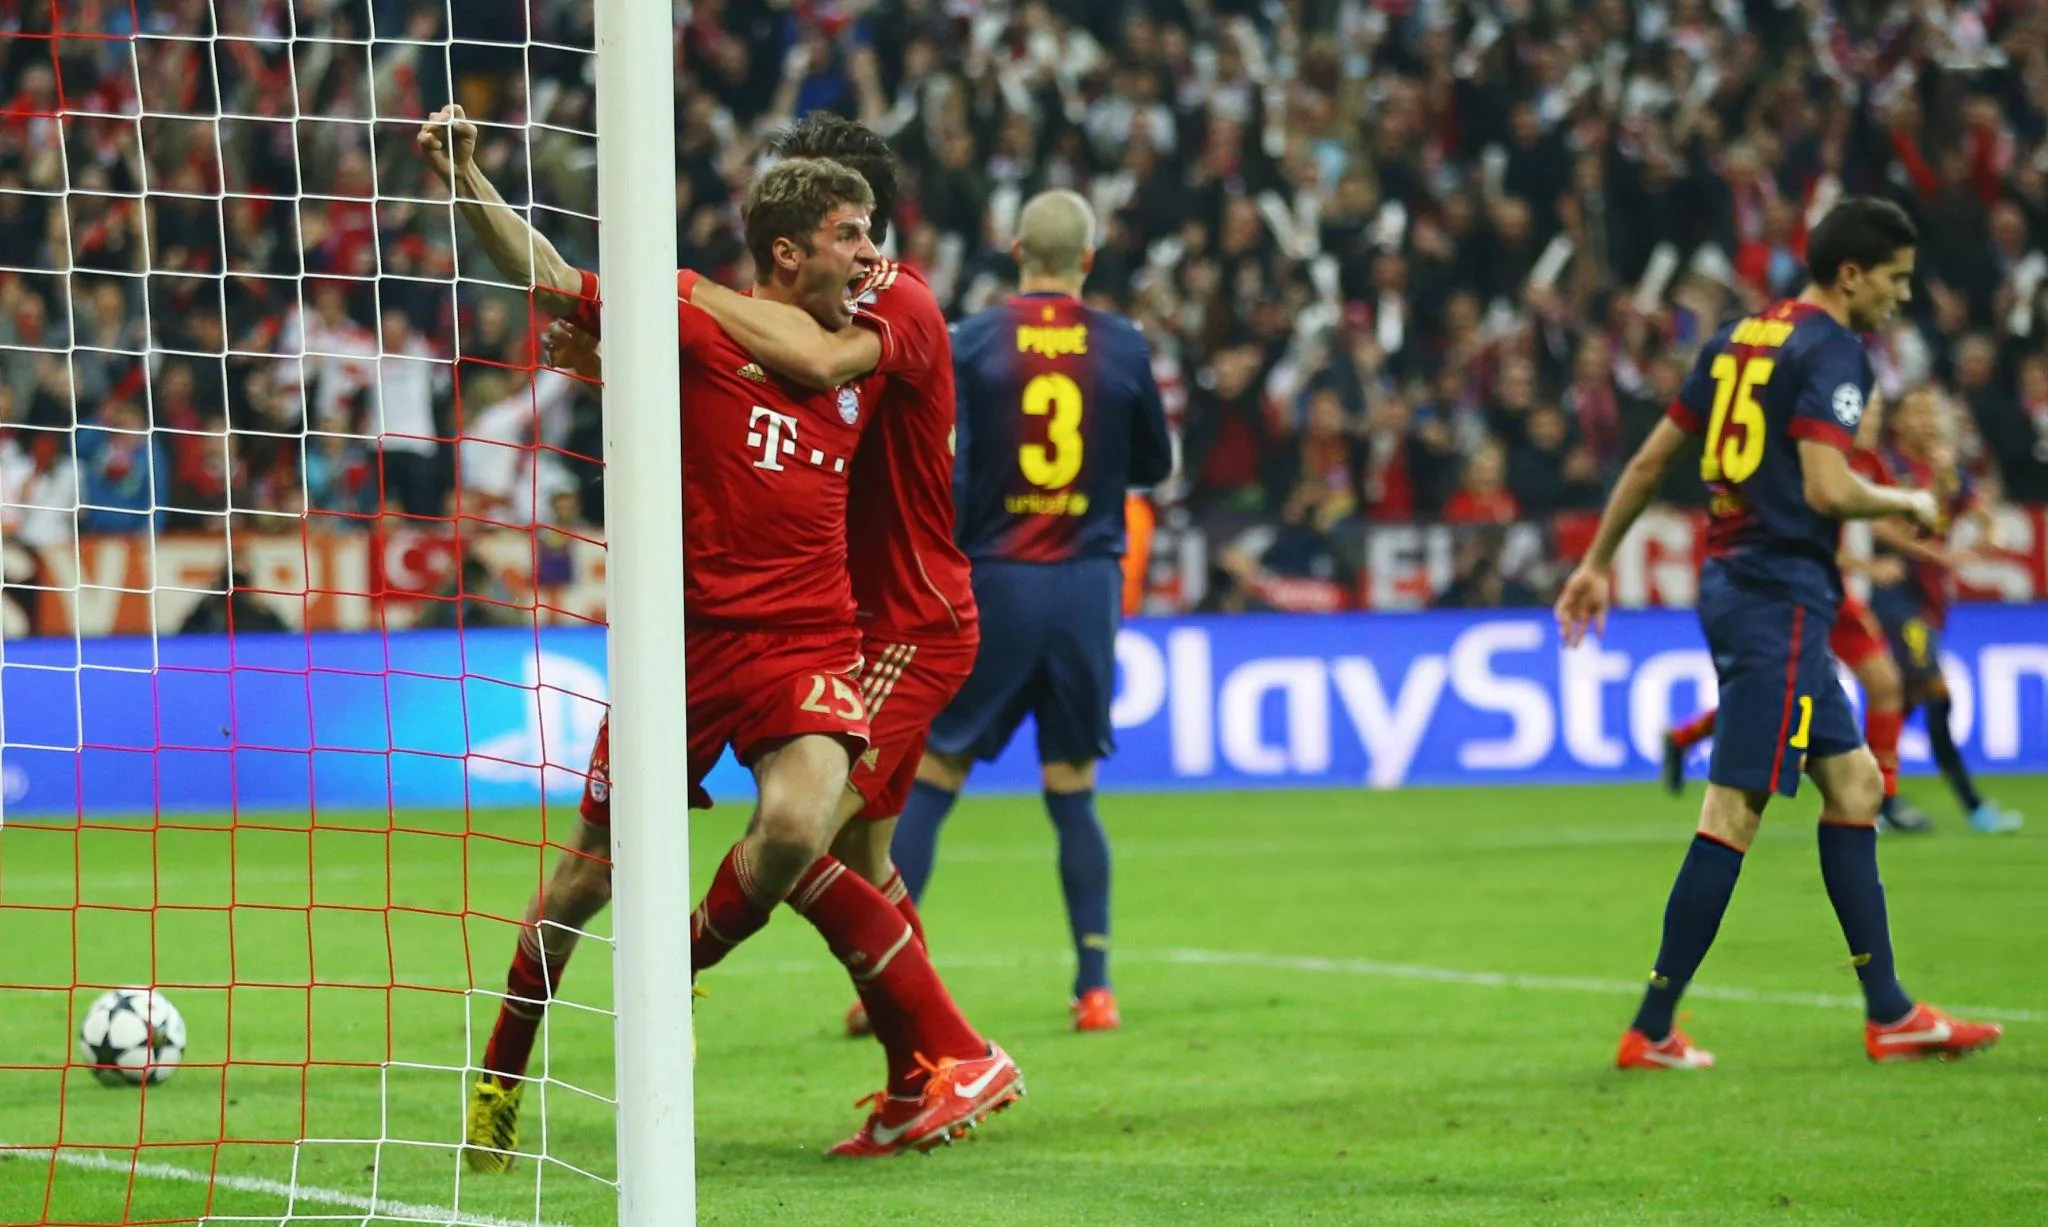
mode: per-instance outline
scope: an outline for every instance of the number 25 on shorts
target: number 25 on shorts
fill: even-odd
[[[1757,390],[1767,383],[1775,369],[1774,359],[1752,358],[1745,361],[1725,353],[1715,358],[1710,371],[1717,388],[1700,464],[1701,478],[1707,481],[1724,480],[1738,484],[1753,475],[1761,464],[1766,437],[1764,413],[1756,398]],[[1731,423],[1740,429],[1740,437],[1729,437],[1726,432]]]
[[[866,719],[866,710],[859,692],[840,677],[818,674],[811,677],[811,686],[807,697],[800,705],[803,710],[814,713],[829,715],[848,721],[857,721]],[[826,694],[828,687],[831,693],[828,699]]]

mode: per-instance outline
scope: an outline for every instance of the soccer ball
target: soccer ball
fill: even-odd
[[[186,1024],[179,1013],[163,994],[143,988],[125,988],[108,991],[93,1003],[82,1022],[77,1040],[82,1059],[101,1083],[108,1086],[164,1083],[177,1069],[187,1042]]]

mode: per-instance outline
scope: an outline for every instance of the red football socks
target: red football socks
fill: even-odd
[[[914,900],[910,895],[900,872],[892,868],[891,876],[877,888],[887,902],[893,906],[909,925],[919,943],[928,947],[920,915]]]
[[[1673,742],[1681,748],[1690,748],[1712,735],[1716,723],[1717,709],[1710,709],[1689,722],[1672,730],[1670,736]]]
[[[736,843],[720,863],[704,898],[693,914],[691,936],[691,967],[693,976],[717,964],[733,949],[767,924],[773,913],[754,901],[752,875],[743,843]]]
[[[989,1047],[961,1015],[908,922],[873,886],[828,855],[809,868],[789,896],[789,903],[821,932],[835,956],[847,967],[889,1061],[889,1093],[904,1096],[915,1091],[921,1070],[917,1059],[980,1058]]]
[[[1898,744],[1905,713],[1899,710],[1883,711],[1873,709],[1866,712],[1865,727],[1866,738],[1880,767],[1883,779],[1883,795],[1888,798],[1896,796],[1898,771]]]
[[[543,956],[535,926],[523,926],[507,978],[507,999],[501,1002],[499,1013],[484,1055],[483,1065],[508,1085],[524,1077],[546,1005],[558,988],[569,955]]]

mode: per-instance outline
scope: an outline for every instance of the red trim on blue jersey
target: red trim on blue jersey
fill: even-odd
[[[1700,416],[1679,400],[1675,398],[1666,409],[1665,417],[1687,434],[1694,435],[1702,433],[1703,427]]]
[[[1854,452],[1854,437],[1852,433],[1836,424],[1808,418],[1793,417],[1787,425],[1787,433],[1793,438],[1820,442],[1848,455]]]
[[[1795,707],[1801,639],[1805,611],[1803,606],[1794,603],[1784,704],[1781,720],[1781,728],[1771,773],[1771,788],[1776,791],[1791,729],[1792,714]]]

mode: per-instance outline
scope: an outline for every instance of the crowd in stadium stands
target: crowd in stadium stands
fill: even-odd
[[[2005,499],[2048,503],[2048,8],[1999,0],[1167,0],[1122,4],[1066,0],[696,0],[676,6],[677,230],[683,262],[740,285],[752,276],[736,213],[763,132],[810,108],[836,108],[887,134],[909,170],[891,242],[957,316],[996,301],[1014,278],[1007,240],[1021,200],[1047,186],[1081,190],[1103,220],[1089,294],[1142,321],[1184,442],[1183,478],[1160,495],[1162,538],[1208,542],[1193,589],[1212,608],[1260,607],[1278,578],[1354,583],[1364,535],[1390,521],[1496,526],[1596,508],[1619,467],[1669,403],[1694,347],[1722,318],[1799,288],[1805,228],[1839,195],[1882,192],[1910,208],[1925,232],[1916,302],[1871,348],[1887,394],[1932,380],[1953,394],[1965,463]],[[450,279],[486,277],[411,147],[417,119],[451,96],[487,125],[480,160],[574,261],[596,262],[591,4],[584,0],[87,0],[0,5],[0,360],[0,470],[13,534],[68,535],[73,435],[84,532],[204,525],[232,507],[257,531],[319,511],[335,530],[373,526],[381,512],[565,525],[599,518],[596,397],[569,379],[528,373],[537,355],[521,297]],[[1463,549],[1447,600],[1487,603],[1537,598],[1483,533]],[[59,9],[74,32],[142,38],[45,37]],[[1680,476],[1668,499],[1697,504],[1698,481]]]

